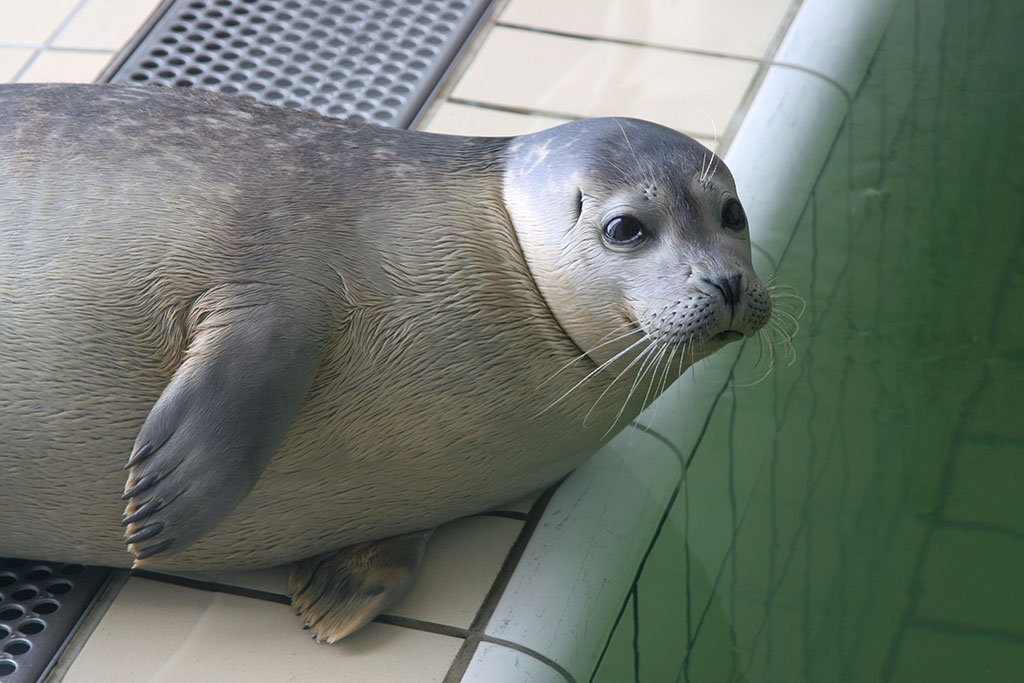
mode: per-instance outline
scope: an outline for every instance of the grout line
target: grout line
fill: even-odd
[[[734,60],[757,64],[761,62],[760,58],[742,55],[683,47],[631,39],[606,36],[596,36],[561,30],[534,27],[522,24],[499,21],[496,26],[551,36],[634,47],[662,50],[683,54]]]
[[[561,674],[568,683],[577,683],[577,681],[571,673],[557,662],[546,656],[531,649],[514,642],[499,638],[488,636],[482,636],[481,641],[490,643],[505,647],[516,651],[535,659]]]
[[[537,526],[550,500],[563,480],[559,480],[543,492],[534,503],[530,510],[529,517],[509,551],[503,564],[489,591],[469,628],[465,641],[453,660],[452,664],[444,679],[444,683],[458,683],[464,675],[480,643],[485,637],[485,630]]]
[[[502,510],[492,510],[472,515],[472,517],[493,517],[504,518],[526,522],[529,518],[528,513],[518,512],[520,511]]]
[[[18,82],[31,67],[36,63],[43,53],[51,49],[53,41],[70,23],[79,13],[84,7],[89,0],[80,0],[78,4],[69,12],[45,41],[42,45],[38,46],[35,51],[15,73],[9,82]]]
[[[941,529],[945,529],[988,534],[998,536],[1011,541],[1018,542],[1024,541],[1024,532],[1017,529],[997,526],[988,522],[982,522],[952,519],[945,516],[945,510],[936,513],[936,517],[934,521],[935,526]]]
[[[489,103],[477,100],[473,100],[457,97],[449,97],[447,101],[451,103],[478,108],[516,114],[529,115],[537,115],[570,120],[580,120],[586,118],[585,116],[550,110],[544,110],[530,107]]]
[[[491,103],[457,97],[449,97],[445,102],[480,109],[529,116],[542,116],[563,119],[567,121],[576,121],[591,118],[587,116],[558,111],[539,109],[531,107]],[[703,132],[685,131],[680,132],[699,140],[710,140],[711,136]]]
[[[80,47],[62,46],[58,47],[41,45],[37,43],[16,43],[0,42],[0,49],[30,49],[39,51],[58,52],[82,52],[104,54],[110,54],[112,50],[102,48],[88,47]]]
[[[288,606],[292,605],[290,597],[283,594],[216,582],[193,579],[172,574],[165,574],[148,570],[131,570],[130,575],[138,578],[160,582],[190,589],[226,594]],[[374,618],[374,622],[415,630],[465,639],[469,632],[465,628],[403,616],[383,613]]]
[[[131,575],[139,578],[171,584],[183,587],[211,592],[217,592],[282,604],[290,606],[290,599],[287,595],[216,582],[193,579],[172,574],[168,574],[147,570],[132,570]]]
[[[774,35],[770,41],[758,68],[750,82],[746,92],[741,99],[718,141],[719,157],[724,157],[748,112],[757,93],[760,89],[774,59],[804,0],[793,0],[779,24]]]
[[[944,620],[935,618],[918,616],[908,620],[907,628],[915,628],[941,634],[962,637],[974,637],[998,640],[1017,645],[1024,645],[1024,635],[1017,631]]]
[[[414,630],[465,639],[469,633],[468,629],[460,627],[403,616],[382,613],[375,617],[373,622]]]

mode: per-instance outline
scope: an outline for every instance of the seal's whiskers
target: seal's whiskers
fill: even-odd
[[[621,378],[639,361],[644,359],[641,365],[641,369],[638,373],[638,377],[642,376],[643,368],[647,363],[647,359],[657,343],[646,334],[638,343],[646,341],[650,342],[647,347],[637,354],[616,376],[601,393],[588,411],[584,418],[583,423],[585,425],[594,410],[603,398],[614,385]],[[629,393],[632,394],[632,388]]]
[[[587,382],[592,377],[606,368],[638,345],[647,340],[646,334],[644,337],[638,340],[609,359],[598,366],[557,399],[548,405],[537,414],[540,415],[545,413],[575,391],[578,388]],[[636,360],[634,359],[630,365]]]
[[[646,356],[645,360],[638,371],[636,376],[618,412],[609,427],[609,432],[618,421],[650,366],[656,368],[660,358],[657,352],[661,345],[655,340],[651,338],[651,343],[638,355],[637,360],[641,357]],[[599,401],[611,386],[610,384],[598,399]],[[630,369],[628,365],[619,376],[620,376]],[[597,406],[596,402],[591,411]],[[652,360],[656,361],[652,364],[649,362]],[[607,436],[607,431],[603,436]]]
[[[538,389],[542,387],[559,375],[563,371],[599,349],[622,340],[635,333],[642,333],[642,330],[636,329],[632,329],[625,333],[611,339],[607,339],[608,336],[626,327],[631,327],[632,323],[627,322],[606,335],[599,340],[599,343],[588,352],[583,352],[578,355],[563,365],[550,376],[538,385]]]

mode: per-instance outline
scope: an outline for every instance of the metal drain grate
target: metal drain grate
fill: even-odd
[[[95,596],[113,570],[73,564],[49,563],[0,558],[0,681],[33,681],[39,679],[63,645]]]
[[[409,127],[491,4],[490,0],[181,0],[172,3],[125,58],[116,62],[101,80],[117,83],[148,83],[247,95],[264,102],[397,127]]]

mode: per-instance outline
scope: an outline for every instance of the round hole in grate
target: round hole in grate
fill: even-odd
[[[17,665],[15,662],[8,660],[0,660],[0,676],[6,676],[16,672],[17,670]]]
[[[72,590],[73,584],[69,581],[63,580],[59,580],[50,584],[46,589],[51,595],[62,595]]]
[[[11,596],[15,601],[23,602],[31,600],[37,596],[39,591],[34,586],[24,586],[12,592]]]
[[[28,636],[34,635],[40,633],[45,630],[46,626],[45,623],[39,620],[29,620],[19,624],[18,631],[21,633]]]
[[[30,642],[25,640],[14,640],[4,645],[4,652],[15,656],[24,654],[31,650],[32,646]]]
[[[59,603],[51,600],[43,600],[38,602],[33,606],[32,611],[41,615],[48,615],[57,611],[60,607]]]
[[[17,576],[11,573],[6,572],[2,572],[0,575],[0,588],[6,587],[12,585],[18,581]]]
[[[21,617],[24,615],[24,611],[20,606],[13,605],[0,609],[0,621],[12,621]]]
[[[10,630],[5,626],[1,624],[0,625],[0,640],[7,637],[10,633]]]

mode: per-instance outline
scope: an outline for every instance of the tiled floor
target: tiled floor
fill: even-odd
[[[430,131],[469,134],[518,134],[581,117],[612,114],[642,117],[680,129],[715,147],[727,143],[732,120],[741,114],[761,67],[798,2],[791,0],[646,0],[587,0],[554,4],[538,0],[512,0],[500,7],[421,126]],[[282,601],[287,577],[283,568],[254,573],[198,574],[192,580],[242,588],[235,593],[214,592],[137,577],[128,580],[90,637],[75,644],[81,649],[65,671],[67,681],[126,680],[202,680],[216,667],[229,667],[235,680],[445,680],[454,659],[467,656],[463,640],[523,527],[530,500],[503,516],[484,516],[455,522],[437,531],[416,588],[391,611],[392,617],[369,627],[335,647],[318,646],[305,635]],[[0,82],[93,81],[158,4],[153,0],[40,0],[0,3]],[[546,675],[553,670],[524,653],[493,642],[480,651],[485,657]]]

